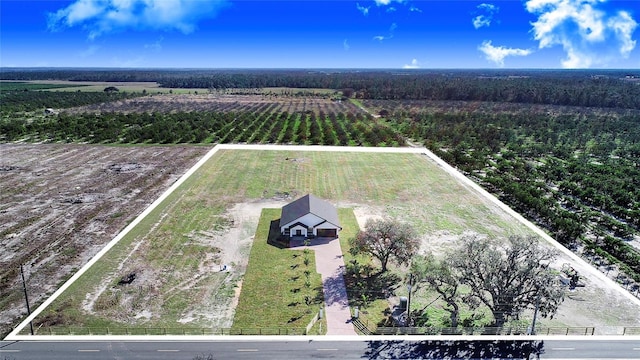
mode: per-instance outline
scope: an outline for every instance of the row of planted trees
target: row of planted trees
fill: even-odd
[[[84,141],[97,143],[270,143],[328,145],[341,145],[396,146],[404,143],[402,136],[387,125],[362,114],[342,113],[317,114],[313,111],[290,113],[277,111],[275,103],[265,103],[251,111],[245,112],[219,112],[135,113],[73,114],[63,113],[50,117],[43,117],[30,120],[15,118],[0,120],[0,132],[3,141],[27,140],[32,141]]]
[[[422,140],[429,148],[446,161],[457,167],[523,215],[546,229],[559,241],[569,247],[575,248],[582,245],[622,266],[627,274],[640,282],[640,252],[626,242],[640,232],[640,169],[638,163],[637,141],[640,137],[640,127],[637,123],[637,115],[626,112],[611,112],[607,113],[581,112],[572,115],[558,108],[556,115],[540,114],[539,110],[514,114],[510,112],[465,112],[463,108],[452,112],[410,111],[400,108],[398,112],[390,111],[387,119],[401,132],[412,138]]]

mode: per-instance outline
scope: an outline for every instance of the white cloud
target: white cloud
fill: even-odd
[[[162,41],[165,39],[161,36],[159,39],[154,42],[149,44],[145,44],[143,48],[148,49],[158,52],[161,50],[162,50]]]
[[[411,62],[410,64],[406,64],[402,67],[405,69],[416,69],[420,68],[420,64],[418,60],[414,58]]]
[[[477,49],[484,53],[487,60],[493,62],[502,68],[504,65],[504,59],[509,56],[526,56],[532,53],[532,51],[527,49],[509,48],[502,46],[493,46],[491,41],[487,40],[482,43]]]
[[[473,19],[473,24],[476,29],[477,29],[484,26],[489,27],[491,24],[491,19],[483,15],[479,15]]]
[[[390,7],[385,11],[388,13],[396,12],[398,10],[394,7]]]
[[[482,27],[490,27],[494,15],[499,11],[499,7],[495,6],[496,5],[485,3],[480,4],[476,7],[480,11],[484,12],[484,14],[481,14],[473,18],[472,22],[476,30]]]
[[[401,3],[405,0],[374,0],[377,6],[385,6],[391,4],[392,2],[396,2]]]
[[[535,40],[539,41],[539,48],[546,48],[561,45],[567,56],[561,63],[564,68],[586,68],[596,65],[605,65],[619,58],[627,58],[636,45],[636,41],[632,39],[632,35],[638,24],[627,11],[610,12],[597,8],[607,0],[528,0],[525,5],[528,12],[538,15],[538,20],[532,23],[532,30]]]
[[[417,12],[422,13],[422,10],[412,5],[411,7],[410,5],[409,11],[412,12]]]
[[[219,9],[227,5],[227,0],[211,0],[207,1],[195,0],[75,0],[72,4],[53,13],[48,13],[48,26],[50,30],[54,31],[69,27],[81,25],[88,31],[90,40],[104,34],[127,29],[141,30],[145,29],[168,30],[177,30],[185,33],[189,33],[195,30],[196,24],[201,19],[214,17]]]
[[[495,6],[496,5],[485,3],[483,3],[477,6],[478,9],[483,9],[490,12],[494,13],[498,11],[499,9],[499,7]]]
[[[362,6],[358,3],[356,3],[356,6],[359,11],[362,12],[363,15],[366,16],[370,13],[369,12],[370,7],[366,7]]]
[[[347,39],[346,38],[343,42],[343,47],[345,51],[347,51],[351,48],[350,47],[348,43]]]
[[[389,29],[389,35],[385,36],[380,35],[376,36],[373,37],[374,40],[381,41],[388,40],[394,37],[394,31],[398,28],[397,23],[392,23]]]

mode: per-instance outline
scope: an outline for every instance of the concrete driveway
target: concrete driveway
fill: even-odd
[[[323,284],[323,288],[325,307],[325,315],[327,322],[327,335],[357,335],[351,323],[351,316],[346,289],[344,281],[345,267],[342,255],[340,244],[338,239],[331,239],[317,238],[312,240],[310,245],[307,248],[315,252],[316,265],[316,271],[321,274]],[[291,247],[296,249],[305,248],[303,240],[292,240]]]

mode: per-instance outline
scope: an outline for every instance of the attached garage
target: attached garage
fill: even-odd
[[[323,237],[336,238],[337,236],[337,229],[317,229],[317,237]]]

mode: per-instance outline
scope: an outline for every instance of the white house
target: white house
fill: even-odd
[[[286,205],[282,209],[282,215],[280,221],[281,234],[287,237],[302,236],[307,238],[318,237],[323,237],[338,238],[338,232],[342,229],[339,223],[337,210],[333,205],[328,202],[318,198],[311,194],[309,194]]]

